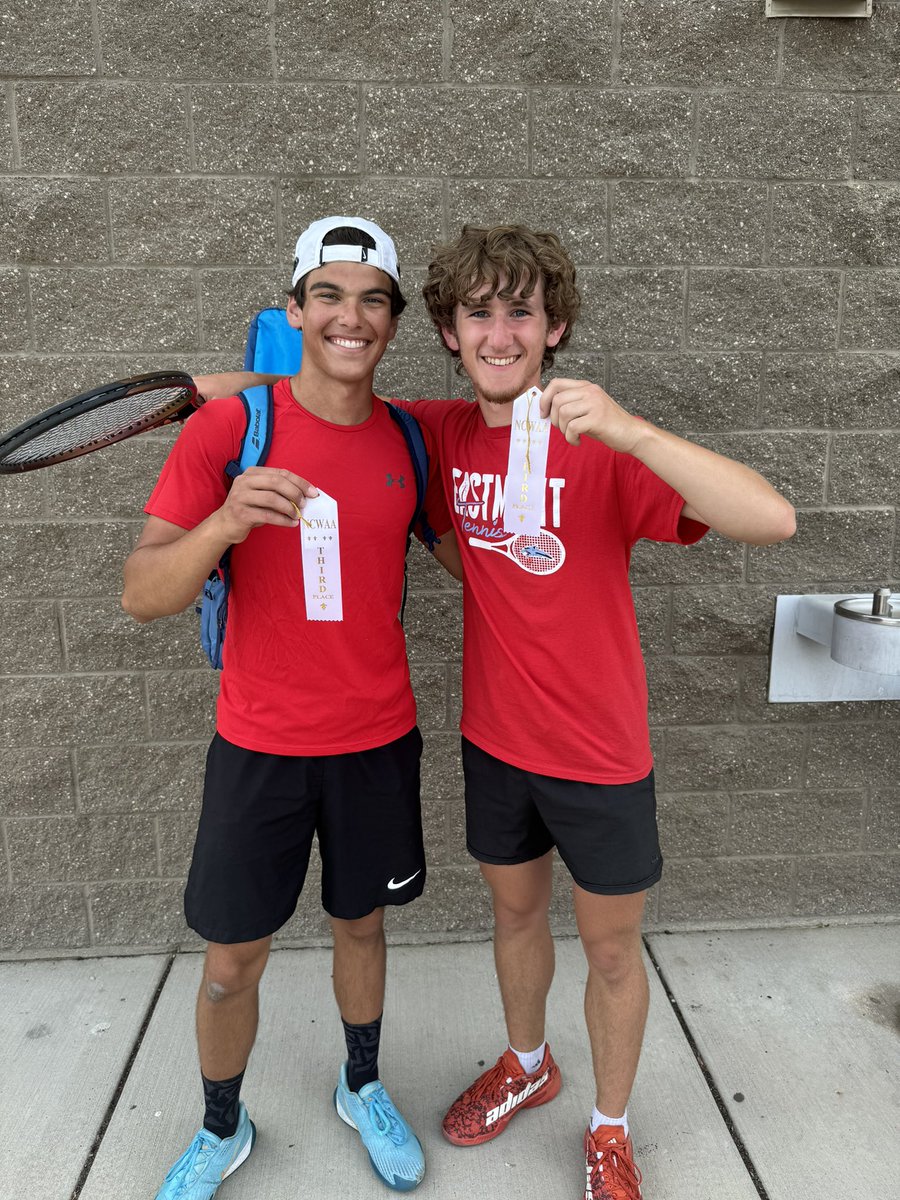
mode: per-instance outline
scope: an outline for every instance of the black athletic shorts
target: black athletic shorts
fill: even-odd
[[[586,891],[601,894],[627,894],[642,891],[659,881],[663,866],[658,840],[653,772],[638,782],[619,785],[598,784],[557,778],[526,771],[499,760],[463,738],[462,755],[466,788],[467,847],[474,858],[487,864],[514,865],[539,859],[555,845],[575,882]]]
[[[313,837],[317,832],[322,863],[322,905],[331,916],[354,921],[381,906],[405,904],[422,893],[426,875],[421,819],[420,794],[421,734],[417,728],[385,746],[359,752],[309,757],[275,755],[239,748],[216,734],[208,751],[203,803],[185,897],[185,913],[189,926],[209,942],[234,943],[255,940],[273,934],[292,917],[306,875]]]

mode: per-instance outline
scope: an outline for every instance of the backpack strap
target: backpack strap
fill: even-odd
[[[246,428],[242,439],[238,458],[229,462],[224,469],[233,480],[249,467],[263,465],[267,457],[272,437],[274,407],[273,390],[272,385],[258,385],[238,394],[246,414]]]
[[[430,525],[424,507],[429,473],[429,459],[421,428],[415,417],[406,410],[385,401],[389,413],[403,434],[413,466],[417,497],[416,508],[407,533],[411,535],[418,523],[427,548],[433,553],[437,537]]]

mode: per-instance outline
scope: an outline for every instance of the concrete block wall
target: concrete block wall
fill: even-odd
[[[784,546],[751,550],[712,536],[691,551],[642,544],[634,560],[636,601],[647,654],[666,872],[647,913],[655,927],[896,914],[900,900],[900,704],[767,705],[765,686],[774,596],[782,592],[859,590],[900,580],[896,513],[900,456],[900,1],[877,0],[872,21],[764,20],[764,0],[525,0],[423,0],[418,4],[291,0],[72,0],[64,6],[9,0],[0,16],[0,429],[103,380],[161,366],[199,371],[237,364],[251,313],[283,296],[294,236],[309,219],[342,209],[367,213],[396,233],[410,295],[420,286],[432,244],[472,221],[520,220],[559,231],[578,263],[586,310],[560,371],[594,378],[630,409],[762,469],[799,507],[798,535]],[[141,525],[143,504],[171,440],[154,433],[60,468],[0,481],[0,945],[9,952],[166,945],[186,939],[180,905],[217,680],[199,655],[193,613],[138,628],[118,608],[121,564]],[[425,899],[392,917],[393,931],[407,937],[463,937],[489,927],[488,902],[464,850],[458,756],[460,606],[457,588],[417,553],[408,621],[410,657],[426,741],[425,802],[432,877]],[[411,304],[377,381],[384,393],[425,397],[464,393],[418,303]],[[285,938],[320,937],[315,875]],[[563,876],[553,912],[558,929],[572,928]]]

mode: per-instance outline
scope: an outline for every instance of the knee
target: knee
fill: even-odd
[[[204,997],[209,1003],[218,1004],[230,998],[257,987],[267,961],[267,951],[251,955],[219,946],[216,951],[207,953],[201,990]]]
[[[536,901],[530,897],[517,900],[501,897],[495,892],[493,897],[494,917],[496,929],[502,933],[513,934],[533,932],[541,930],[548,925],[548,907],[542,900]]]
[[[344,920],[333,918],[332,923],[335,941],[339,942],[343,940],[360,945],[370,945],[379,943],[383,938],[383,909],[379,908],[366,916],[355,920]]]
[[[602,936],[583,941],[584,952],[590,968],[608,984],[615,985],[630,977],[635,970],[643,972],[640,935],[629,934],[621,936]]]

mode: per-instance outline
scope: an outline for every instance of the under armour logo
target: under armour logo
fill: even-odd
[[[405,475],[400,475],[395,478],[392,474],[388,473],[386,477],[386,486],[390,487],[395,484],[401,488],[405,488]]]

